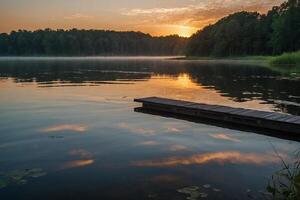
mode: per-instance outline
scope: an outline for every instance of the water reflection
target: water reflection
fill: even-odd
[[[197,123],[165,117],[134,112],[135,104],[133,98],[148,96],[159,96],[243,107],[271,110],[278,109],[281,103],[294,102],[295,109],[280,111],[298,113],[299,92],[296,78],[260,67],[235,64],[230,64],[153,60],[101,60],[77,59],[62,60],[0,60],[0,123],[0,172],[10,172],[16,169],[23,170],[37,168],[42,169],[48,174],[22,185],[9,184],[0,191],[0,199],[18,199],[22,200],[35,199],[130,199],[134,200],[147,199],[181,199],[188,197],[176,191],[183,187],[198,186],[208,194],[207,199],[246,199],[248,189],[254,192],[265,189],[267,182],[266,177],[270,177],[272,173],[281,167],[280,161],[274,157],[270,142],[275,146],[280,155],[289,160],[291,153],[300,146],[297,141],[281,139],[239,130],[231,129],[211,123]],[[242,80],[242,84],[230,85],[234,79]],[[260,87],[265,87],[269,93],[265,95]],[[212,188],[204,190],[208,183]],[[257,87],[252,87],[258,79]],[[222,191],[215,193],[214,188]]]
[[[56,125],[41,129],[42,132],[55,132],[68,131],[81,132],[85,132],[89,129],[88,128],[86,125],[80,124],[62,124],[60,125]]]
[[[146,146],[152,146],[159,145],[159,142],[155,141],[145,141],[138,144]]]
[[[179,151],[183,151],[189,149],[187,147],[183,145],[175,144],[176,145],[172,145],[169,147],[169,151],[173,151],[174,152]]]
[[[82,158],[90,158],[92,157],[92,153],[84,149],[74,149],[70,151],[69,154],[69,155],[74,156],[78,156]]]
[[[200,95],[202,101],[210,101],[215,100],[217,103],[224,102],[224,98],[233,102],[247,103],[251,103],[251,107],[261,109],[257,104],[268,104],[274,107],[270,109],[300,115],[300,78],[294,75],[289,77],[287,74],[264,67],[252,65],[223,63],[201,62],[190,62],[152,59],[135,59],[107,60],[103,59],[45,60],[10,60],[0,59],[0,77],[12,77],[16,83],[26,83],[31,82],[38,83],[38,87],[93,86],[98,86],[108,84],[141,84],[141,88],[145,86],[142,82],[149,81],[148,86],[159,87],[163,96],[174,96],[178,98],[192,98],[199,99]]]
[[[77,168],[86,166],[91,165],[94,163],[94,160],[90,159],[86,160],[76,160],[68,162],[63,165],[62,169],[66,169]]]
[[[230,141],[235,142],[240,142],[242,141],[230,135],[221,133],[219,134],[211,134],[210,137],[217,139]]]
[[[269,153],[262,154],[250,153],[244,153],[236,151],[226,151],[222,152],[204,153],[185,157],[171,157],[159,160],[149,160],[135,161],[132,163],[134,166],[145,167],[169,167],[179,165],[200,165],[205,164],[211,162],[215,162],[221,164],[227,163],[238,164],[246,164],[265,165],[275,163],[279,163],[282,161],[278,157],[273,154]]]
[[[131,124],[123,122],[117,125],[118,128],[124,129],[130,132],[143,135],[155,135],[155,130],[148,129],[140,127],[136,127],[136,125]]]

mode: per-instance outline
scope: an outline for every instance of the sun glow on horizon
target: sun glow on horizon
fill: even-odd
[[[178,27],[178,32],[176,33],[180,36],[185,37],[189,37],[193,34],[199,29],[197,28],[188,26],[184,26],[180,25]]]
[[[195,33],[199,30],[199,27],[195,27],[184,25],[162,25],[162,26],[156,29],[156,30],[151,27],[150,29],[146,30],[145,31],[150,33],[151,35],[156,36],[165,36],[169,35],[176,34],[182,37],[189,37]],[[143,29],[142,27],[141,29]]]
[[[70,29],[74,28],[81,29],[94,29],[124,31],[139,31],[150,34],[154,36],[163,36],[177,34],[183,37],[188,37],[204,27],[215,22],[223,17],[240,10],[251,11],[265,12],[274,6],[284,2],[286,0],[267,0],[263,1],[255,0],[251,0],[246,2],[240,1],[225,1],[221,6],[219,0],[204,1],[200,2],[192,0],[187,2],[178,1],[174,2],[162,1],[159,2],[147,0],[143,1],[127,1],[113,0],[107,5],[105,1],[91,1],[94,3],[86,3],[80,0],[70,1],[43,1],[25,0],[21,1],[13,0],[2,0],[0,10],[0,18],[3,23],[0,24],[0,32],[10,33],[13,30],[25,29],[33,31],[34,30],[49,28],[54,29]],[[36,12],[31,12],[33,8]]]

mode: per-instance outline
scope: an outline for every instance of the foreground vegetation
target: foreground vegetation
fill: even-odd
[[[280,56],[275,57],[270,60],[271,65],[290,65],[300,67],[300,51],[296,51],[298,52],[286,53],[285,53]]]
[[[271,198],[269,199],[279,200],[283,199],[290,200],[299,200],[300,198],[300,151],[298,152],[297,152],[294,160],[290,163],[288,163],[282,159],[282,157],[276,152],[278,157],[281,159],[283,165],[282,169],[273,174],[269,183],[267,187],[267,191],[271,194]]]
[[[216,24],[207,26],[203,30],[199,31],[190,38],[186,51],[187,56],[200,56],[225,57],[238,56],[261,55],[278,55],[287,52],[293,52],[300,49],[300,0],[287,0],[289,1],[282,4],[283,5],[273,7],[267,14],[260,14],[256,12],[239,12],[228,16],[218,21]]]
[[[273,67],[288,67],[286,66],[299,68],[300,66],[300,50],[296,52],[284,53],[284,54],[277,56],[240,56],[220,57],[215,57],[211,56],[207,57],[191,56],[180,58],[177,59],[180,60],[220,60],[247,61],[260,61]]]

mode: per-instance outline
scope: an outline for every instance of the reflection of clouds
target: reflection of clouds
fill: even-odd
[[[192,165],[199,164],[197,165],[205,164],[211,162],[217,162],[221,164],[227,163],[242,164],[249,164],[262,165],[280,162],[280,159],[272,154],[269,153],[265,154],[247,153],[243,153],[236,151],[230,151],[226,152],[220,152],[208,153],[198,154],[187,157],[171,157],[163,159],[157,160],[149,160],[135,161],[132,163],[134,166],[149,167],[163,167],[181,165]]]
[[[82,157],[83,158],[88,158],[92,157],[92,153],[91,153],[88,151],[84,149],[74,149],[70,151],[69,154],[69,155]]]
[[[122,122],[123,123],[119,123],[117,126],[120,128],[125,129],[133,133],[135,133],[145,135],[154,135],[155,133],[155,131],[154,130],[142,128],[134,126],[134,125]]]
[[[184,123],[176,121],[173,121],[169,122],[165,122],[163,125],[163,126],[165,130],[165,132],[170,133],[178,133],[182,132],[187,129],[190,129],[191,127],[188,123],[184,122]]]
[[[240,140],[230,135],[221,133],[222,134],[216,134],[208,135],[211,137],[217,139],[226,140],[236,142],[241,142]]]
[[[155,141],[145,141],[138,144],[148,146],[154,146],[159,144],[159,142]]]
[[[88,130],[88,127],[86,125],[80,124],[60,124],[62,125],[57,125],[51,126],[40,130],[43,132],[50,132],[67,131],[84,132]]]
[[[89,159],[85,160],[76,160],[68,162],[63,165],[63,169],[67,169],[74,168],[82,167],[90,165],[94,163],[94,160],[92,159]]]
[[[70,161],[63,164],[62,169],[66,169],[82,167],[90,165],[94,163],[94,159],[92,159],[92,153],[84,149],[73,149],[68,152],[69,155],[74,156],[80,157],[82,159]]]
[[[173,133],[177,133],[181,132],[181,130],[177,128],[173,127],[167,127],[167,128],[166,132]]]
[[[185,150],[188,148],[186,146],[182,145],[171,145],[169,148],[170,151],[180,151]]]
[[[155,129],[153,129],[142,127],[137,126],[136,124],[124,122],[122,122],[118,124],[117,123],[117,127],[123,129],[124,129],[132,133],[144,135],[153,135],[165,133],[179,133],[183,131],[183,129],[185,129],[189,126],[179,124],[177,123],[165,123],[161,124],[161,127],[155,126]]]
[[[174,175],[170,175],[166,174],[167,175],[163,175],[155,176],[152,178],[151,179],[153,182],[158,183],[169,183],[178,182],[182,179],[179,177]]]

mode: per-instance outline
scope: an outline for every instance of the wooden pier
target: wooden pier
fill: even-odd
[[[300,133],[300,116],[297,116],[272,112],[252,110],[250,109],[236,108],[225,106],[215,105],[211,105],[199,103],[177,100],[155,97],[147,97],[147,98],[134,99],[135,102],[139,102],[143,104],[143,108],[156,111],[169,113],[187,116],[195,118],[199,118],[212,120],[216,120],[222,122],[231,123],[259,128],[266,129],[288,133]]]

